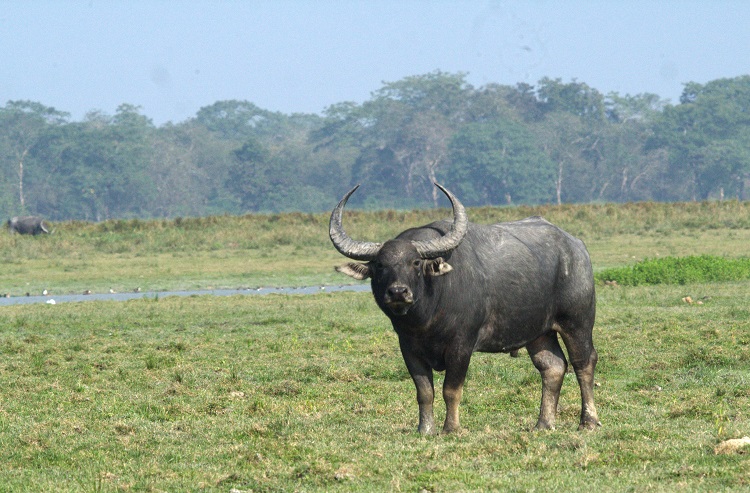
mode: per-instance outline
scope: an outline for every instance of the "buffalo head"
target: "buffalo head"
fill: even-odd
[[[445,235],[430,239],[405,239],[400,236],[383,244],[379,243],[355,241],[348,236],[341,225],[344,206],[358,186],[347,193],[332,213],[330,223],[330,238],[338,251],[349,258],[367,263],[348,263],[338,267],[338,271],[360,280],[371,278],[373,293],[379,306],[385,311],[395,316],[404,316],[416,302],[417,303],[431,277],[441,276],[450,272],[453,267],[444,259],[459,245],[467,231],[468,221],[464,207],[453,194],[436,183],[452,203],[454,220],[450,231]]]

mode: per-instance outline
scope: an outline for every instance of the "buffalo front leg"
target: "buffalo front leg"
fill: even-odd
[[[402,346],[402,353],[408,370],[415,384],[417,395],[417,401],[419,409],[419,420],[418,431],[422,434],[433,434],[436,432],[435,427],[433,407],[434,401],[434,394],[433,373],[432,369],[429,365],[412,354]]]
[[[435,427],[433,407],[434,401],[434,390],[432,372],[428,375],[413,376],[417,392],[417,399],[419,411],[419,418],[418,431],[422,434],[435,434]]]
[[[443,429],[443,433],[450,433],[460,430],[459,411],[459,407],[471,355],[464,355],[454,350],[453,357],[446,362],[447,364],[443,389],[443,396],[446,406],[446,416]]]
[[[526,346],[533,363],[542,376],[542,393],[539,417],[535,429],[554,429],[555,420],[560,393],[567,367],[567,362],[560,346],[555,332],[551,332],[541,336]]]
[[[446,416],[443,429],[443,433],[451,433],[460,430],[459,411],[459,407],[463,389],[463,382],[458,382],[450,384],[449,385],[448,378],[445,379],[443,390],[443,395],[446,406]]]

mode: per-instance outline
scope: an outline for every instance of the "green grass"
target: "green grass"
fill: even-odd
[[[750,486],[750,455],[715,456],[712,449],[720,440],[747,435],[750,424],[750,315],[750,282],[669,287],[624,287],[600,289],[595,341],[600,354],[596,398],[604,427],[594,432],[578,432],[579,394],[573,375],[565,379],[557,431],[533,433],[540,393],[540,378],[527,357],[477,354],[473,359],[461,409],[464,431],[452,436],[422,437],[416,433],[417,411],[413,387],[400,355],[394,333],[367,293],[303,296],[161,298],[120,303],[100,302],[6,307],[0,310],[0,463],[0,490],[21,491],[32,485],[41,491],[227,491],[232,488],[248,491],[456,491],[528,491],[731,490]],[[679,300],[686,294],[712,296],[704,306],[686,305]],[[437,419],[445,415],[438,395]]]
[[[136,287],[153,291],[196,289],[337,284],[345,280],[331,269],[343,259],[332,247],[328,238],[328,214],[275,214],[271,215],[224,216],[167,220],[119,220],[100,223],[67,222],[54,224],[55,234],[35,237],[0,234],[3,268],[0,272],[0,294],[9,293],[14,296],[41,293],[45,288],[56,294],[80,293],[87,289],[95,292],[130,291]],[[632,264],[643,259],[667,256],[712,255],[727,257],[747,257],[747,246],[750,242],[750,202],[715,202],[666,204],[649,203],[469,209],[469,219],[482,223],[513,220],[532,215],[542,215],[585,241],[596,270]],[[425,211],[346,212],[344,222],[348,232],[357,239],[383,241],[405,229],[449,216],[448,209]]]
[[[606,282],[614,281],[622,285],[629,285],[684,284],[700,282],[713,282],[734,281],[750,279],[750,258],[725,258],[709,255],[700,256],[674,257],[668,257],[656,259],[646,259],[631,266],[607,269],[599,272],[596,276],[598,280]]]
[[[598,286],[598,310],[594,338],[600,356],[595,397],[603,427],[593,432],[577,432],[580,397],[574,375],[566,376],[555,432],[533,432],[540,396],[540,377],[523,350],[520,358],[483,354],[474,355],[461,406],[462,431],[451,436],[419,436],[415,392],[398,349],[396,336],[368,293],[340,293],[309,296],[162,297],[146,300],[7,306],[0,309],[0,491],[308,491],[735,491],[750,488],[750,454],[714,455],[714,447],[724,439],[750,436],[750,280],[651,286]],[[327,240],[327,216],[298,214],[153,221],[117,221],[100,224],[60,223],[54,235],[36,238],[0,235],[4,260],[0,291],[20,292],[50,287],[55,292],[140,286],[146,289],[291,285],[344,282],[331,268],[342,260]],[[733,259],[746,257],[750,231],[745,202],[692,204],[641,204],[469,210],[470,219],[485,223],[540,213],[586,240],[598,275],[611,267],[628,267],[647,257],[713,255]],[[401,229],[447,215],[445,211],[354,213],[344,219],[348,229],[359,238],[383,240]],[[444,406],[438,391],[436,419],[444,419]],[[685,296],[705,300],[701,305],[682,302]]]

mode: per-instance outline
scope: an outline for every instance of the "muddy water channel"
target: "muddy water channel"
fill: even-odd
[[[347,291],[362,292],[371,290],[369,284],[360,285],[320,286],[285,288],[222,289],[210,290],[180,291],[164,291],[121,293],[64,294],[60,295],[35,296],[5,297],[0,298],[0,306],[40,303],[54,304],[68,302],[97,301],[124,301],[145,298],[161,298],[171,296],[199,296],[206,295],[221,296],[244,295],[264,295],[273,294],[296,295]]]

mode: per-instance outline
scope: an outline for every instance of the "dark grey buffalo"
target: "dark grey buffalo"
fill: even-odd
[[[20,217],[14,217],[8,220],[7,225],[8,228],[11,233],[27,234],[34,235],[50,233],[42,218],[35,216],[22,216]]]
[[[442,221],[407,230],[385,244],[352,240],[342,228],[343,207],[357,187],[346,194],[330,216],[330,237],[337,250],[348,258],[367,263],[348,263],[336,269],[356,279],[371,278],[372,292],[379,307],[390,319],[399,339],[402,355],[416,387],[419,410],[419,432],[432,434],[435,430],[433,411],[434,391],[432,370],[445,371],[443,394],[447,409],[443,432],[459,430],[459,404],[471,357],[474,352],[510,352],[525,347],[542,377],[542,398],[536,429],[552,429],[567,362],[558,340],[559,335],[566,347],[580,386],[582,405],[579,429],[592,429],[600,425],[593,399],[594,372],[598,357],[592,341],[595,312],[595,294],[592,269],[588,253],[582,242],[538,216],[518,221],[486,225],[470,223],[463,205],[447,190],[436,184],[452,202],[454,222]]]

